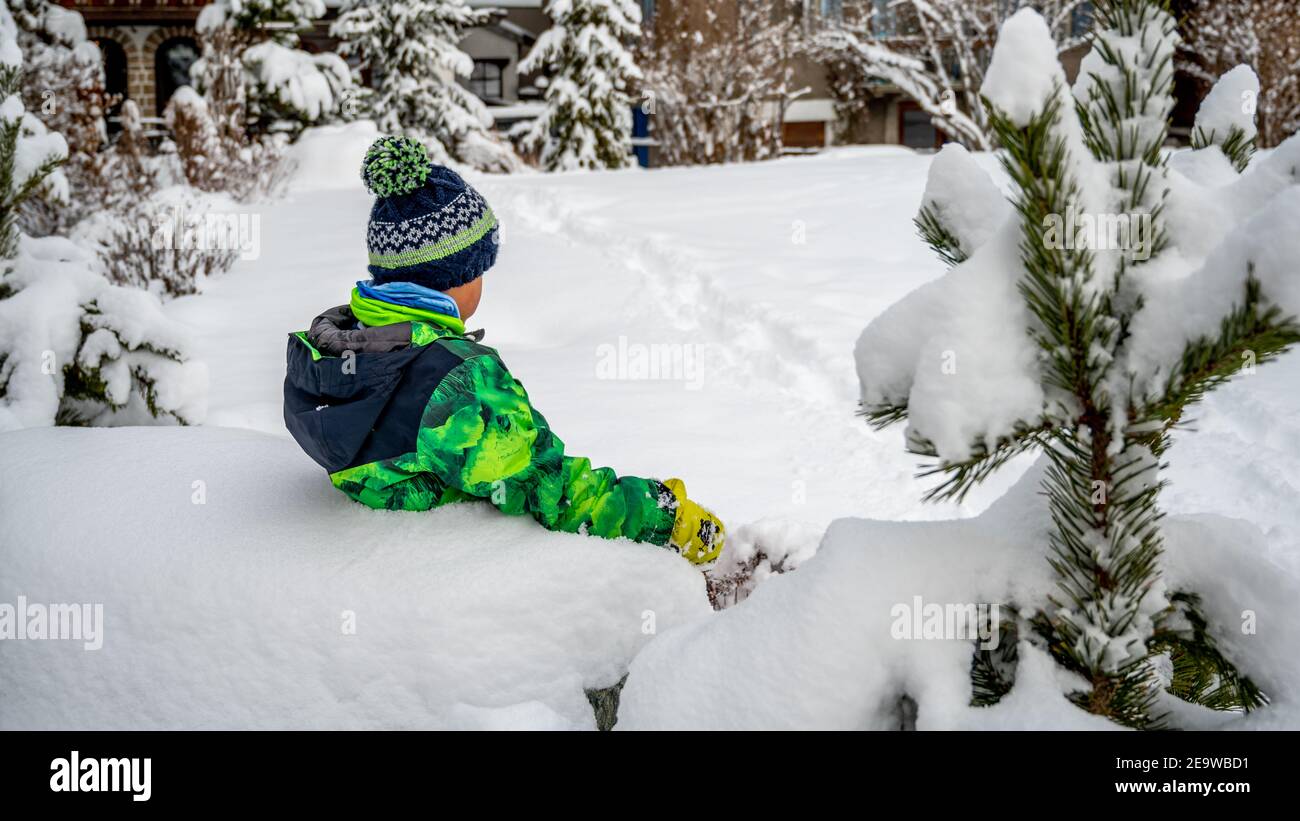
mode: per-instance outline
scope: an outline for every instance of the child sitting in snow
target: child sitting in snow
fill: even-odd
[[[284,411],[286,425],[303,450],[328,471],[333,484],[353,499],[375,508],[424,510],[467,499],[486,500],[507,514],[530,514],[547,529],[649,542],[670,547],[698,566],[712,565],[723,547],[724,529],[717,517],[687,498],[682,481],[619,477],[609,468],[592,468],[588,459],[564,455],[563,445],[494,350],[478,343],[483,333],[466,333],[464,322],[479,306],[483,274],[495,262],[498,241],[497,220],[483,198],[451,170],[432,164],[422,144],[404,137],[384,137],[368,150],[361,176],[375,199],[368,227],[370,281],[358,282],[349,303],[318,315],[308,331],[292,334],[288,343]]]

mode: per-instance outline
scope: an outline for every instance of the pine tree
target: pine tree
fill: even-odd
[[[491,131],[491,117],[482,101],[457,82],[457,78],[470,76],[473,60],[457,46],[471,27],[489,22],[493,12],[470,9],[463,0],[410,0],[396,4],[385,0],[349,0],[331,29],[340,42],[340,53],[357,56],[372,75],[376,86],[367,103],[382,132],[410,136],[425,142],[434,161],[460,160],[483,170],[510,171],[518,168],[518,160],[511,149]]]
[[[541,165],[549,171],[578,169],[621,168],[631,164],[631,101],[628,94],[629,83],[641,75],[625,42],[638,37],[641,12],[631,0],[548,0],[546,11],[555,25],[543,33],[519,67],[521,74],[546,68],[549,81],[545,91],[546,111],[535,120],[524,124],[518,133],[524,150],[538,152]]]
[[[1033,415],[997,419],[962,447],[935,420],[958,413],[956,405],[935,405],[934,382],[920,392],[914,379],[860,362],[866,416],[878,425],[909,418],[908,448],[936,460],[925,473],[943,478],[929,498],[959,498],[1016,454],[1039,449],[1048,460],[1042,487],[1051,515],[1049,561],[1058,578],[1057,591],[1020,632],[1031,633],[1061,665],[1089,683],[1070,698],[1086,710],[1136,728],[1161,726],[1155,656],[1168,655],[1175,673],[1165,689],[1184,699],[1217,709],[1252,710],[1265,702],[1257,687],[1238,672],[1210,638],[1195,592],[1169,590],[1163,577],[1159,471],[1172,434],[1191,404],[1244,368],[1270,360],[1300,340],[1293,272],[1268,256],[1269,230],[1254,224],[1271,200],[1283,211],[1297,202],[1294,172],[1300,137],[1279,148],[1273,166],[1252,171],[1250,199],[1239,202],[1219,253],[1175,287],[1162,287],[1147,271],[1179,264],[1162,256],[1170,241],[1164,208],[1172,192],[1162,148],[1171,109],[1176,25],[1165,0],[1102,0],[1096,4],[1097,28],[1072,93],[1066,88],[1048,28],[1033,11],[1021,11],[1004,26],[982,91],[989,124],[1005,152],[1001,161],[1014,186],[1008,237],[972,224],[969,177],[947,187],[934,184],[936,173],[983,174],[964,153],[952,152],[932,169],[931,189],[916,222],[922,236],[961,277],[1001,260],[995,254],[1016,248],[1020,306],[1005,305],[1026,319],[1032,362],[1016,376],[1038,383],[1026,393],[1039,408]],[[1100,220],[1111,215],[1150,225],[1144,254],[1098,242],[1061,242],[1059,216],[1072,212]],[[1242,168],[1242,139],[1227,139],[1228,132],[1249,132],[1251,110],[1224,105],[1202,114],[1220,125],[1218,140],[1203,139],[1198,152]],[[976,704],[995,702],[1009,685],[991,659],[977,659],[972,669]],[[1223,97],[1232,99],[1242,77],[1224,77]],[[869,327],[859,346],[871,347],[873,330]]]

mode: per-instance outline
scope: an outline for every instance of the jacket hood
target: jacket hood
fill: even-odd
[[[339,357],[346,351],[357,353],[386,353],[409,347],[411,338],[411,323],[404,322],[374,327],[360,327],[349,306],[344,305],[329,309],[313,320],[306,334],[307,341],[324,356]]]
[[[413,364],[434,349],[434,357],[451,355],[440,345],[414,346],[410,343],[411,323],[359,329],[347,306],[338,306],[315,318],[309,332],[290,334],[287,347],[284,412],[286,427],[307,453],[331,473],[355,462],[379,425],[379,421],[399,392]]]

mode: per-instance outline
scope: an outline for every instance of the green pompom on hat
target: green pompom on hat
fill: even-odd
[[[428,177],[431,163],[427,149],[423,144],[410,138],[389,136],[378,139],[367,151],[362,167],[362,179],[368,191],[378,197],[384,197],[409,193],[423,186]]]

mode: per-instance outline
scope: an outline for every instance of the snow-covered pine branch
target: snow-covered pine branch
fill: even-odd
[[[68,194],[67,180],[59,168],[67,159],[68,147],[62,135],[48,130],[42,121],[27,111],[21,96],[24,67],[23,54],[18,44],[19,30],[6,5],[0,5],[0,260],[10,260],[17,253],[18,233],[17,218],[20,207],[29,199],[38,196],[46,196],[58,201],[66,201]]]
[[[1294,0],[1188,0],[1182,27],[1185,43],[1179,54],[1178,67],[1208,86],[1214,84],[1222,74],[1239,65],[1250,65],[1259,79],[1256,116],[1260,146],[1274,147],[1300,129],[1300,18]]]
[[[546,109],[536,120],[522,124],[516,134],[524,151],[537,152],[541,165],[548,170],[620,168],[631,164],[631,103],[628,84],[642,76],[625,44],[639,36],[640,10],[632,0],[548,0],[546,11],[554,25],[542,34],[518,68],[524,75],[545,69],[548,79],[545,93]]]
[[[468,29],[492,19],[493,11],[470,9],[463,0],[410,0],[398,4],[382,0],[349,0],[331,28],[343,55],[355,55],[372,73],[378,83],[366,102],[382,132],[407,135],[424,141],[435,161],[446,162],[453,159],[486,171],[514,171],[521,165],[512,148],[492,131],[492,119],[483,102],[457,81],[472,73],[472,59],[457,47]]]
[[[1254,155],[1258,134],[1256,123],[1257,103],[1260,93],[1260,81],[1250,66],[1239,65],[1224,74],[1215,84],[1202,102],[1196,118],[1191,140],[1192,147],[1199,150],[1214,145],[1230,160],[1237,171],[1244,171]]]

